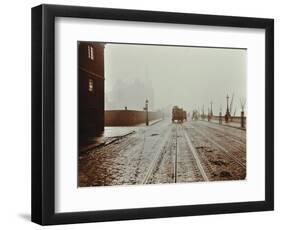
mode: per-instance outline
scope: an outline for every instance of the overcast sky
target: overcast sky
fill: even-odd
[[[114,109],[122,109],[126,106],[130,109],[143,110],[145,99],[149,99],[149,105],[151,110],[156,110],[165,108],[169,108],[174,105],[178,105],[188,111],[198,108],[201,110],[204,104],[206,114],[211,101],[213,101],[213,110],[214,114],[218,114],[221,105],[224,114],[226,107],[226,95],[229,94],[230,98],[234,93],[234,99],[232,111],[236,110],[236,116],[240,111],[240,98],[246,99],[246,57],[247,51],[242,49],[230,49],[191,47],[159,46],[146,45],[106,44],[105,53],[105,81],[106,99],[105,106],[107,110]]]

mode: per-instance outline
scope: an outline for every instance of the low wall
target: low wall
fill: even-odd
[[[145,111],[127,110],[108,110],[106,111],[105,112],[105,126],[132,126],[147,122],[146,121],[146,113]],[[164,115],[160,112],[148,112],[148,119],[149,121],[154,120],[161,119]]]

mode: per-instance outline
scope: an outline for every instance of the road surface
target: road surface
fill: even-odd
[[[169,183],[179,183],[205,181],[238,180],[246,179],[246,131],[203,121],[190,121],[182,123],[173,123],[167,119],[148,127],[137,127],[131,134],[90,150],[79,157],[78,167],[79,173],[79,187],[92,186],[119,185],[148,184]]]

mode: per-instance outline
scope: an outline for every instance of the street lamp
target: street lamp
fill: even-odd
[[[229,98],[228,93],[226,98],[227,100],[227,108],[225,116],[225,122],[228,123],[229,122],[229,118],[231,117],[229,109],[229,104],[228,106],[229,102]]]
[[[222,106],[220,106],[219,119],[219,124],[222,124]]]
[[[211,109],[210,114],[212,118],[213,115],[213,109],[212,108],[213,102],[211,100],[210,105],[211,103]]]
[[[149,126],[148,113],[148,104],[149,102],[147,98],[145,102],[146,118],[146,126]]]

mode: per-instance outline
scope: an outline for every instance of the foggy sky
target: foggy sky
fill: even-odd
[[[174,105],[178,105],[188,111],[195,109],[200,109],[200,113],[204,104],[206,114],[211,101],[213,101],[213,110],[214,114],[218,114],[221,105],[223,114],[226,109],[226,95],[229,94],[230,98],[234,93],[234,100],[232,112],[236,109],[236,116],[240,113],[241,108],[240,103],[241,98],[246,99],[246,57],[247,51],[243,49],[229,49],[194,47],[157,46],[147,45],[106,44],[105,49],[105,106],[106,110],[115,109],[122,109],[126,106],[130,109],[142,110],[147,97],[149,101],[149,106],[150,110],[169,109]]]

